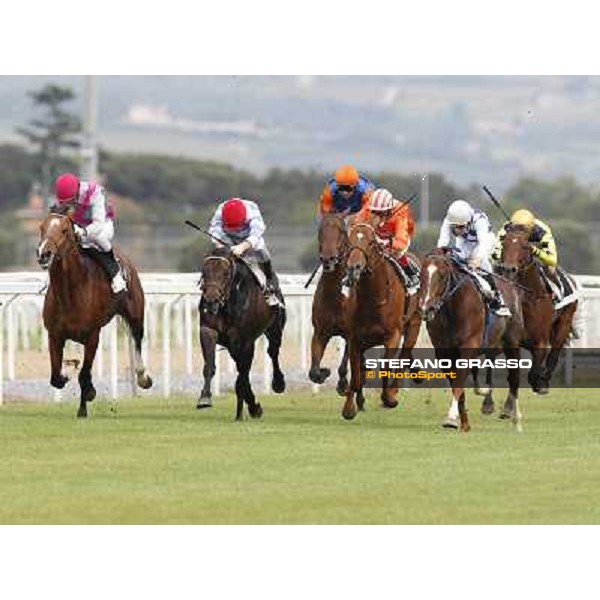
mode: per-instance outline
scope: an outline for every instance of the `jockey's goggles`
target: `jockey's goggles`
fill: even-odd
[[[350,185],[340,185],[338,188],[340,192],[351,192],[354,190],[354,186]]]

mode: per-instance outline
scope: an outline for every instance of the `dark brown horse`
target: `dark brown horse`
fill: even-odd
[[[368,222],[351,225],[348,235],[349,250],[346,265],[346,278],[344,283],[351,289],[350,296],[356,304],[352,314],[352,327],[347,331],[351,372],[351,381],[342,412],[345,419],[353,419],[357,411],[355,396],[364,385],[362,369],[365,350],[381,344],[385,345],[385,358],[397,358],[398,350],[402,344],[401,358],[410,358],[419,333],[421,318],[417,305],[416,296],[409,297],[397,273],[385,256],[385,252],[378,241],[374,228]],[[384,407],[393,408],[397,406],[397,379],[384,380],[381,398]]]
[[[345,273],[345,263],[348,249],[347,232],[344,215],[336,214],[326,214],[321,221],[318,232],[319,256],[323,271],[313,298],[312,311],[313,334],[311,344],[311,365],[308,377],[315,383],[321,384],[330,376],[330,369],[321,367],[321,361],[328,343],[333,336],[340,336],[347,340],[346,332],[351,323],[351,313],[352,301],[342,294],[342,279]],[[348,345],[346,341],[344,354],[338,368],[338,378],[337,390],[340,395],[345,395],[348,387]],[[365,402],[361,392],[358,400],[361,410]]]
[[[502,258],[497,268],[498,272],[503,274],[529,289],[531,293],[523,295],[522,304],[524,321],[529,335],[525,345],[532,353],[537,352],[537,359],[542,361],[542,367],[537,371],[531,370],[529,381],[534,391],[540,394],[548,393],[551,378],[557,364],[560,352],[568,339],[577,305],[577,300],[555,311],[551,293],[547,289],[541,265],[532,254],[532,246],[528,241],[528,233],[519,228],[510,228],[502,243]],[[536,361],[534,356],[534,367]]]
[[[438,359],[476,359],[484,349],[489,358],[503,350],[507,358],[520,359],[519,345],[523,334],[523,326],[519,309],[519,300],[513,285],[499,282],[499,287],[512,314],[511,318],[494,316],[486,333],[486,306],[481,294],[471,276],[464,272],[459,260],[449,248],[438,248],[427,255],[422,265],[419,305]],[[446,373],[454,372],[456,376],[449,379],[452,392],[452,402],[443,426],[467,432],[470,428],[465,402],[465,385],[470,368],[456,368]],[[519,369],[508,369],[509,390],[505,408],[509,411],[515,425],[520,429],[521,414],[518,405]]]
[[[235,385],[237,401],[236,420],[241,420],[243,416],[243,403],[246,402],[251,418],[261,418],[263,411],[261,404],[257,402],[250,383],[250,372],[254,355],[256,339],[264,333],[268,340],[268,353],[273,365],[272,388],[275,393],[282,393],[285,389],[285,380],[279,364],[279,354],[286,317],[285,309],[281,306],[269,306],[258,283],[245,262],[234,257],[228,248],[219,248],[204,259],[201,282],[202,296],[199,306],[200,316],[200,339],[204,363],[204,385],[197,403],[199,409],[212,406],[211,382],[216,370],[215,356],[217,344],[226,347],[237,366],[238,374]]]
[[[81,393],[77,417],[87,417],[86,403],[92,401],[97,394],[93,385],[91,371],[99,340],[100,329],[116,315],[120,315],[127,322],[135,344],[136,372],[138,385],[145,389],[151,387],[152,379],[146,374],[141,355],[141,346],[144,333],[144,294],[136,269],[128,258],[115,249],[115,253],[127,273],[128,290],[117,295],[113,294],[109,280],[101,266],[78,245],[72,222],[68,216],[50,213],[40,225],[40,243],[38,247],[38,262],[42,268],[49,270],[49,285],[45,298],[43,313],[44,323],[47,329],[51,364],[51,386],[60,389],[64,387],[69,378],[62,373],[64,345],[67,339],[84,344],[84,360],[78,376]]]

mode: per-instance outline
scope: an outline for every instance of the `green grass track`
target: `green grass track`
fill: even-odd
[[[600,523],[600,399],[596,390],[554,390],[545,398],[523,391],[524,433],[515,433],[512,424],[479,414],[480,399],[468,393],[472,431],[465,435],[440,428],[447,406],[447,394],[441,390],[411,391],[396,410],[380,410],[373,392],[368,397],[368,410],[349,423],[340,418],[341,399],[333,394],[292,393],[261,397],[265,413],[262,420],[234,423],[234,396],[218,398],[213,409],[197,412],[192,398],[122,400],[113,414],[107,401],[92,402],[88,421],[77,421],[75,404],[9,404],[0,408],[0,524],[130,524],[139,523],[195,524],[367,524]]]

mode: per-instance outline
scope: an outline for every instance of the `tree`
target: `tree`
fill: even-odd
[[[81,145],[77,135],[81,131],[82,127],[80,118],[64,109],[64,104],[74,99],[76,94],[69,88],[53,84],[47,84],[38,91],[34,91],[27,93],[32,99],[35,107],[45,111],[44,117],[32,119],[29,123],[29,127],[18,128],[17,132],[24,136],[30,144],[37,148],[38,166],[44,194],[47,193],[51,181],[63,163],[60,150],[77,148]]]

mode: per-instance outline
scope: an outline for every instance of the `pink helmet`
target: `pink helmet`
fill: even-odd
[[[56,197],[59,202],[65,202],[71,200],[77,195],[79,187],[79,180],[77,176],[71,173],[63,173],[57,177],[54,184]]]
[[[393,195],[389,190],[382,188],[375,190],[369,198],[369,206],[371,211],[376,212],[384,212],[393,209],[397,205],[398,201],[394,199]]]

